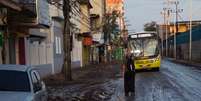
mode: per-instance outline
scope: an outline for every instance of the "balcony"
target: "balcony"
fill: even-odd
[[[17,4],[19,3],[18,0],[0,0],[0,5],[2,5],[6,7],[13,9],[11,10],[21,11],[22,10],[20,6]]]
[[[21,6],[23,10],[22,12],[26,15],[31,15],[29,16],[37,17],[37,8],[36,1],[38,0],[18,0],[20,5],[21,5]]]
[[[91,23],[91,27],[92,31],[96,31],[99,30],[101,25],[100,24],[100,15],[98,14],[90,14]]]
[[[54,5],[50,5],[50,10],[49,8],[50,16],[57,19],[62,19],[63,21],[64,18],[62,9],[60,9]]]
[[[20,12],[10,11],[9,15],[9,19],[12,24],[13,25],[22,26],[35,27],[33,28],[38,27],[49,27],[50,25],[50,20],[49,9],[49,5],[47,1],[48,0],[18,0],[20,7],[21,5],[22,11]]]

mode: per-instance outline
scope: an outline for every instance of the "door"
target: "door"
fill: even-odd
[[[16,46],[15,48],[16,43],[15,40],[16,42],[15,36],[11,34],[9,41],[9,60],[10,64],[16,64]]]
[[[25,65],[26,61],[25,56],[25,42],[24,38],[19,38],[19,64],[24,65]]]

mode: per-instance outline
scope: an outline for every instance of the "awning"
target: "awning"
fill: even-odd
[[[104,43],[103,34],[101,33],[97,33],[99,34],[93,34],[92,37],[94,42],[99,42],[97,43],[103,44]]]
[[[80,34],[82,35],[80,36],[85,37],[92,37],[91,34],[91,32],[85,32]]]
[[[98,14],[90,14],[90,18],[96,19],[101,17],[100,16],[99,14]]]
[[[22,10],[20,6],[18,6],[20,5],[15,2],[11,0],[0,0],[0,5],[2,5],[10,8],[15,10],[20,11]]]
[[[93,44],[92,37],[84,37],[83,41],[83,45],[88,46],[89,46]]]

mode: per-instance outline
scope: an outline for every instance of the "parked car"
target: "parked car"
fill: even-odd
[[[46,88],[44,83],[40,78],[40,77],[39,73],[35,70],[28,66],[16,65],[0,65],[0,101],[47,101],[47,93]]]

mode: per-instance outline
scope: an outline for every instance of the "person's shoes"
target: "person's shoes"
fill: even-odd
[[[128,97],[129,95],[129,93],[127,92],[125,92],[125,96]]]
[[[135,92],[131,92],[130,96],[135,97]]]

